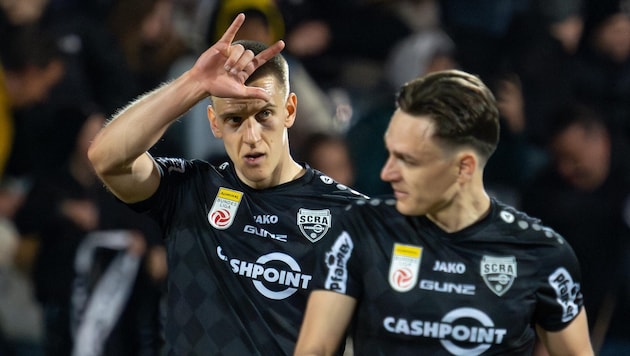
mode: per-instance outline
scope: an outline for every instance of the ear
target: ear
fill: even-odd
[[[459,152],[457,161],[459,166],[459,172],[458,179],[461,183],[471,181],[473,176],[478,168],[478,158],[473,152],[469,151],[464,151],[460,153]]]
[[[285,108],[287,112],[287,117],[285,118],[285,122],[284,127],[288,128],[292,127],[295,122],[296,115],[297,111],[297,97],[295,93],[290,93],[285,104]]]
[[[217,118],[213,108],[212,105],[208,105],[207,110],[207,115],[210,123],[211,129],[215,138],[222,138],[222,133],[217,123],[218,118]]]

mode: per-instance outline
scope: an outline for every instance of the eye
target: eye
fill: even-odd
[[[410,156],[402,154],[394,154],[393,156],[400,162],[405,165],[409,166],[413,166],[418,165],[418,162]]]
[[[224,119],[226,124],[233,125],[237,125],[241,124],[243,120],[242,117],[234,116],[229,116],[231,117],[227,117]]]
[[[273,115],[271,114],[273,114],[271,110],[267,109],[262,111],[257,114],[257,120],[259,121],[263,121],[267,119]]]

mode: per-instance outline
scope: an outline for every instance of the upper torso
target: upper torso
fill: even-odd
[[[169,305],[166,330],[169,353],[180,355],[292,354],[314,272],[315,250],[321,242],[330,237],[328,233],[339,211],[358,195],[324,175],[309,169],[304,176],[294,181],[264,190],[254,190],[241,183],[228,163],[215,168],[204,162],[173,159],[157,159],[163,174],[160,189],[151,199],[136,205],[136,209],[149,208],[165,231],[169,265]]]
[[[340,235],[326,252],[326,266],[321,266],[325,279],[316,281],[316,288],[323,288],[354,296],[358,301],[354,326],[354,346],[359,355],[403,355],[420,350],[430,355],[531,354],[534,339],[533,322],[549,330],[559,330],[577,315],[582,304],[579,289],[579,274],[573,254],[563,238],[534,219],[494,201],[489,216],[462,231],[447,234],[425,217],[405,217],[397,213],[391,202],[380,202],[373,198],[371,203],[353,207],[343,226],[346,232]]]

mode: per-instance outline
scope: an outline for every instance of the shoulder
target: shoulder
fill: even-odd
[[[230,166],[228,162],[223,163],[217,167],[205,161],[196,159],[192,160],[188,160],[183,158],[163,157],[155,157],[154,159],[162,177],[171,176],[190,176],[201,173],[214,172],[221,175],[230,174]]]
[[[306,166],[307,171],[304,177],[306,184],[310,190],[309,194],[315,194],[326,199],[337,200],[341,200],[349,203],[353,201],[370,199],[368,196],[350,187],[340,183],[323,173],[315,169]]]
[[[199,160],[188,160],[183,158],[163,157],[155,157],[154,159],[158,167],[165,172],[162,173],[166,174],[172,172],[183,173],[194,170],[202,169],[205,167],[210,167],[209,163]]]
[[[514,207],[497,201],[493,201],[493,228],[497,231],[499,236],[507,236],[515,241],[515,243],[538,244],[548,246],[554,246],[559,247],[564,246],[568,246],[568,244],[562,235],[555,231],[552,227],[545,225],[543,221],[536,217],[531,216],[524,212]]]
[[[395,206],[396,202],[395,198],[387,196],[376,196],[378,197],[359,199],[354,201],[345,208],[344,217],[347,224],[359,224],[369,229],[377,225],[394,225],[399,220],[405,217],[397,211]]]

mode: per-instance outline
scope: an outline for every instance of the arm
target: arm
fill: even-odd
[[[356,305],[356,300],[352,297],[334,292],[322,290],[316,290],[311,293],[307,306],[304,319],[301,328],[294,355],[298,356],[303,355],[333,355],[339,347],[341,342],[345,338],[345,333],[350,321]]]
[[[99,177],[117,197],[126,202],[135,202],[143,200],[151,196],[159,186],[160,176],[152,158],[146,151],[155,144],[166,131],[170,124],[201,100],[211,95],[221,97],[269,99],[269,95],[261,88],[248,87],[244,85],[245,81],[256,69],[283,49],[284,43],[279,41],[256,56],[239,45],[232,46],[232,41],[236,33],[244,21],[244,15],[239,14],[219,41],[203,53],[189,71],[172,81],[143,96],[118,113],[110,123],[104,127],[94,140],[89,150],[88,155]]]
[[[538,326],[536,327],[538,335],[548,351],[549,355],[580,355],[589,356],[594,355],[590,340],[585,309],[583,308],[579,314],[568,326],[561,330],[556,332],[547,331]]]

